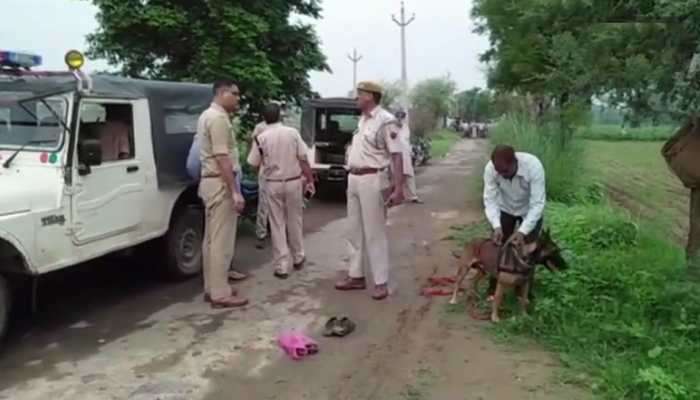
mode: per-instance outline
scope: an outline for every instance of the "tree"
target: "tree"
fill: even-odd
[[[479,122],[484,122],[495,116],[494,103],[494,97],[490,91],[479,88],[473,88],[456,95],[456,111],[455,116],[463,120]]]
[[[381,84],[384,90],[382,98],[382,105],[387,108],[396,108],[400,106],[399,102],[400,102],[403,91],[401,81],[382,81]]]
[[[310,70],[330,70],[320,49],[319,40],[312,26],[301,22],[292,22],[289,15],[320,18],[320,0],[273,0],[262,2],[237,0],[91,0],[99,9],[97,17],[100,26],[96,32],[88,36],[89,56],[106,59],[110,64],[120,67],[123,74],[132,77],[181,81],[210,82],[221,77],[234,79],[238,82],[243,95],[243,102],[256,110],[266,99],[280,99],[297,101],[312,95],[308,74]]]
[[[456,90],[456,83],[447,77],[443,78],[434,78],[425,80],[418,83],[413,89],[411,93],[411,102],[414,110],[419,110],[428,117],[432,119],[433,127],[436,125],[439,119],[444,119],[448,116],[452,106],[454,94]]]
[[[689,118],[696,118],[700,109],[700,75],[695,68],[688,68],[699,58],[695,55],[700,49],[700,0],[670,1],[639,0],[633,1],[601,0],[577,1],[539,0],[476,0],[472,13],[477,22],[477,31],[490,35],[490,48],[482,57],[490,66],[489,86],[502,90],[530,94],[538,98],[540,111],[554,105],[565,115],[567,107],[577,103],[589,103],[593,95],[608,96],[611,105],[619,105],[645,116],[657,114],[659,106]],[[690,217],[691,231],[688,242],[688,258],[700,251],[700,188],[693,188]]]

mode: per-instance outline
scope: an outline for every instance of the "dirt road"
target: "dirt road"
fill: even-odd
[[[307,269],[282,282],[273,277],[265,252],[254,250],[250,235],[241,241],[236,257],[240,268],[254,274],[253,278],[240,284],[240,291],[251,297],[252,304],[244,310],[213,311],[202,301],[199,281],[173,285],[160,283],[148,272],[150,267],[129,261],[104,261],[104,267],[79,270],[53,278],[51,286],[64,288],[44,296],[44,313],[17,325],[0,362],[0,399],[24,400],[127,399],[133,400],[308,399],[338,400],[431,399],[573,399],[581,397],[575,390],[553,384],[554,362],[544,353],[532,350],[515,351],[494,344],[479,324],[460,313],[446,313],[446,298],[428,299],[418,296],[419,289],[428,276],[453,274],[452,243],[443,240],[450,226],[479,218],[480,206],[466,193],[468,176],[478,171],[485,146],[479,141],[460,141],[447,158],[424,170],[417,181],[426,205],[407,205],[390,211],[394,287],[391,299],[377,304],[365,293],[338,293],[331,286],[344,268],[344,205],[340,203],[314,203],[308,211],[306,222]],[[321,353],[300,363],[288,360],[273,342],[279,330],[287,328],[303,329],[320,339]],[[347,338],[331,340],[319,337],[322,326],[329,316],[344,314],[357,321],[358,329]]]

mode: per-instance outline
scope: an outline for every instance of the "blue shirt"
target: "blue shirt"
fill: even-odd
[[[193,180],[198,181],[200,180],[201,173],[200,144],[199,135],[195,135],[190,149],[188,155],[186,162],[186,167],[188,174]],[[241,189],[240,182],[240,173],[234,169],[235,180],[239,193]]]

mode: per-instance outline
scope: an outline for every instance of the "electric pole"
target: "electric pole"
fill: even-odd
[[[406,60],[406,44],[405,29],[409,24],[413,22],[415,18],[415,14],[413,14],[407,21],[406,18],[404,1],[401,1],[400,19],[398,19],[392,14],[393,21],[400,27],[401,33],[401,59],[402,69],[401,73],[402,89],[402,107],[407,107],[408,84]]]
[[[348,55],[349,60],[353,63],[353,80],[352,93],[355,93],[356,89],[357,81],[357,65],[359,61],[363,58],[361,55],[358,55],[356,49],[353,49],[353,53],[352,55]]]

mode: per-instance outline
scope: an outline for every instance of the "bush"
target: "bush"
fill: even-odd
[[[537,125],[524,114],[511,114],[502,119],[490,134],[492,145],[505,144],[511,145],[518,151],[530,153],[538,157],[542,163],[545,169],[548,200],[570,202],[587,182],[583,181],[583,147],[576,141],[563,142],[558,132],[558,128],[553,124]]]
[[[696,365],[700,357],[700,331],[696,325],[700,317],[700,288],[686,281],[683,251],[663,240],[656,232],[647,228],[640,229],[628,215],[601,204],[567,206],[559,203],[551,203],[547,210],[547,222],[556,241],[564,248],[571,268],[565,273],[553,274],[543,272],[537,276],[536,310],[530,317],[511,319],[499,327],[507,332],[530,335],[561,354],[562,361],[567,365],[584,369],[591,378],[591,387],[605,399],[640,399],[667,400],[700,398],[700,372]]]

